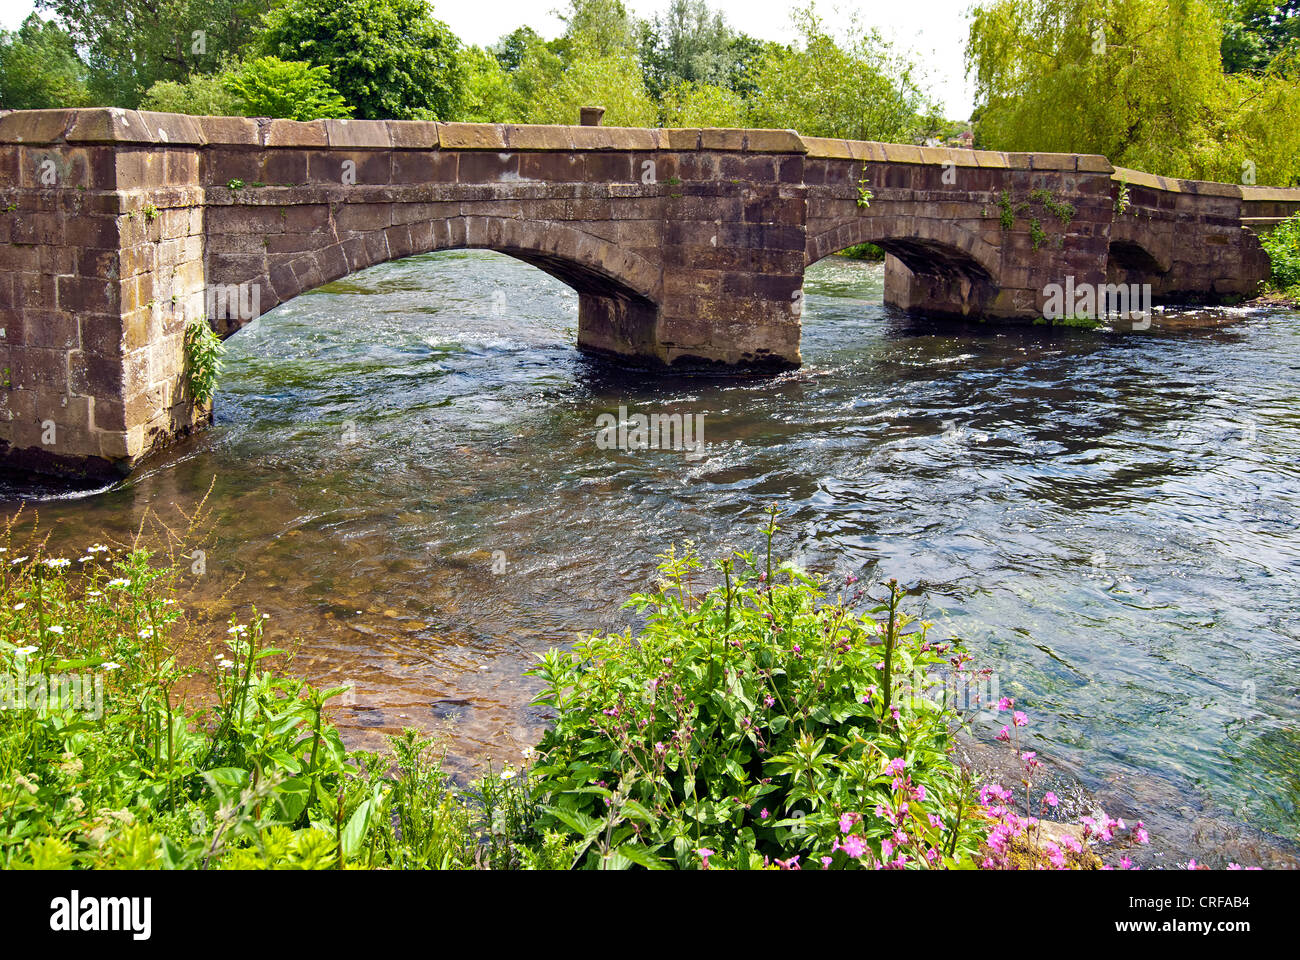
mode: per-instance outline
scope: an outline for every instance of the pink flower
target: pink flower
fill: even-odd
[[[763,808],[760,813],[760,818],[767,819],[769,815],[769,812],[767,808]]]
[[[835,841],[832,846],[832,850],[842,850],[846,855],[852,859],[860,859],[866,851],[866,847],[862,838],[851,835],[843,838],[843,841]]]
[[[1003,726],[995,739],[1002,742],[1009,742],[1010,740],[1009,726]]]
[[[1133,835],[1136,840],[1139,844],[1149,844],[1149,835],[1142,822],[1138,821],[1134,826]]]
[[[773,706],[776,702],[774,698],[770,694],[764,699],[765,706],[769,708]]]
[[[1053,792],[1049,791],[1044,794],[1043,801],[1049,806],[1055,808],[1059,804],[1059,799]]]
[[[1013,716],[1014,726],[1021,727],[1027,726],[1028,720],[1026,714],[1020,711],[1014,711]]]
[[[884,772],[889,775],[896,776],[901,775],[904,771],[906,766],[906,762],[902,757],[892,759],[886,766]]]
[[[998,711],[1004,711],[1010,709],[1014,706],[1014,699],[1003,697],[998,701],[997,708]]]
[[[894,848],[893,843],[887,838],[881,840],[881,856],[882,860],[888,860],[892,855]]]
[[[820,858],[824,870],[825,869],[829,869],[833,861],[833,858],[829,856],[824,856]]]
[[[696,851],[700,856],[702,860],[702,868],[706,870],[710,869],[709,858],[715,854],[715,851],[705,848],[701,848]]]
[[[840,816],[839,821],[839,826],[841,834],[848,834],[858,818],[858,814],[854,813],[845,813]]]

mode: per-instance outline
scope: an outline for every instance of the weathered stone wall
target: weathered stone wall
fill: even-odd
[[[872,242],[887,251],[886,301],[901,308],[955,316],[1021,318],[1041,316],[1044,286],[1072,274],[1078,283],[1104,280],[1110,218],[1110,165],[1103,157],[1037,153],[1014,154],[803,138],[809,146],[805,176],[809,185],[809,264],[856,243]],[[871,193],[864,207],[860,188]],[[1009,225],[1002,222],[1004,210],[1011,212]]]
[[[798,137],[792,130],[666,130],[366,121],[292,121],[190,117],[111,109],[15,112],[0,117],[0,458],[11,467],[108,473],[125,470],[172,438],[208,421],[210,408],[196,406],[189,389],[184,346],[185,323],[205,319],[223,336],[297,294],[371,265],[432,250],[475,247],[510,253],[565,281],[580,294],[579,346],[650,366],[715,364],[761,367],[797,365],[804,266],[850,245],[871,241],[888,250],[886,300],[900,307],[961,316],[1039,316],[1047,284],[1142,276],[1162,293],[1224,295],[1251,289],[1268,271],[1255,237],[1240,227],[1247,213],[1258,223],[1300,206],[1300,191],[1244,193],[1241,188],[1129,177],[1134,216],[1114,218],[1112,167],[1101,157],[943,150]]]
[[[1114,283],[1151,284],[1153,297],[1158,300],[1212,300],[1256,295],[1271,266],[1254,230],[1247,225],[1243,186],[1159,177],[1118,167],[1112,175],[1113,210],[1107,280]],[[1300,209],[1300,191],[1278,191],[1279,198],[1290,194]]]

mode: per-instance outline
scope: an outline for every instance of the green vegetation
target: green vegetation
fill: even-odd
[[[903,592],[891,581],[875,601],[860,588],[828,600],[822,582],[772,555],[777,513],[769,514],[763,554],[735,553],[714,563],[716,587],[696,590],[702,565],[692,549],[663,555],[658,586],[628,601],[646,617],[639,635],[593,636],[570,652],[550,651],[535,670],[556,721],[522,769],[508,765],[459,790],[444,772],[437,741],[408,730],[381,753],[347,750],[325,707],[343,688],[321,690],[271,669],[292,653],[265,645],[266,617],[253,608],[205,643],[211,624],[187,608],[183,559],[208,521],[203,502],[179,534],[148,518],[134,545],[112,548],[95,543],[77,558],[49,557],[37,537],[15,547],[11,519],[0,545],[0,868],[435,868],[439,869],[782,868],[1096,866],[1096,858],[1080,844],[1073,858],[1042,838],[1033,814],[1056,800],[1031,796],[1033,753],[1024,753],[1023,818],[1011,792],[993,784],[978,790],[952,755],[952,735],[961,721],[936,673],[942,668],[956,681],[977,676],[957,641],[937,642],[902,610]],[[155,555],[141,546],[146,528],[166,545]],[[1118,825],[1110,821],[1096,836],[1109,842]]]
[[[959,142],[968,124],[943,118],[922,85],[918,66],[855,16],[824,20],[811,2],[792,10],[795,43],[762,42],[734,28],[704,0],[663,0],[662,10],[645,21],[631,15],[622,0],[566,0],[561,36],[549,40],[521,26],[487,48],[463,45],[424,0],[171,0],[160,8],[153,0],[38,0],[49,22],[34,13],[17,32],[0,34],[0,108],[109,105],[190,113],[288,117],[410,118],[488,122],[573,123],[583,105],[603,105],[607,125],[791,127],[807,135],[914,143]],[[1169,176],[1281,185],[1300,183],[1300,0],[981,0],[973,10],[967,48],[968,68],[975,80],[974,146],[998,150],[1100,153],[1115,163]]]
[[[84,106],[91,101],[88,85],[89,71],[78,55],[71,37],[54,23],[44,21],[32,13],[16,32],[0,31],[0,105],[9,109],[38,109],[65,106]]]
[[[1298,22],[1293,4],[1260,4],[1247,0],[1226,6],[1210,0],[989,0],[974,11],[968,49],[977,88],[976,145],[992,149],[1100,153],[1115,163],[1163,175],[1225,181],[1287,185],[1300,181],[1300,47],[1293,39]],[[1237,61],[1225,63],[1222,51],[1238,42],[1231,37],[1257,37],[1253,69],[1234,71]],[[1231,20],[1227,14],[1267,6],[1283,11],[1277,21]]]
[[[1269,256],[1273,267],[1268,285],[1272,292],[1293,299],[1300,300],[1300,214],[1296,214],[1276,227],[1260,239]]]
[[[630,601],[648,620],[640,635],[593,637],[570,652],[550,652],[535,672],[548,688],[541,700],[557,714],[555,726],[541,741],[537,788],[548,797],[540,827],[567,832],[585,866],[714,867],[757,869],[768,863],[858,866],[903,855],[918,866],[951,866],[972,856],[980,843],[974,790],[949,756],[952,713],[914,689],[904,694],[904,679],[936,683],[929,673],[960,652],[950,644],[935,644],[900,611],[901,591],[891,583],[884,601],[863,614],[842,598],[825,604],[819,583],[791,565],[772,566],[771,523],[766,558],[743,553],[716,563],[723,585],[699,594],[691,587],[702,564],[692,551],[664,555],[659,589]],[[900,831],[909,838],[901,847],[890,842]],[[855,852],[863,846],[872,852],[868,861]]]
[[[195,401],[200,404],[206,403],[214,397],[221,368],[220,358],[224,352],[224,346],[206,320],[193,320],[186,324],[184,347],[190,389]]]
[[[305,60],[313,65],[327,67],[334,85],[361,119],[450,119],[458,112],[460,88],[459,41],[444,24],[432,17],[424,0],[285,0],[272,6],[256,44],[267,53],[289,60]]]

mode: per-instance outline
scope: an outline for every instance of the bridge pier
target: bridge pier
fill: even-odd
[[[532,263],[579,293],[579,347],[647,366],[770,369],[799,365],[804,267],[851,245],[872,242],[886,249],[886,301],[919,312],[979,319],[1041,319],[1047,286],[1070,277],[1074,284],[1140,277],[1169,295],[1229,296],[1251,291],[1268,272],[1257,239],[1241,222],[1265,223],[1300,208],[1300,191],[1262,191],[1131,176],[1132,215],[1116,215],[1120,178],[1102,157],[945,150],[800,137],[792,131],[519,126],[408,121],[292,121],[193,117],[111,109],[0,113],[0,469],[120,475],[166,444],[210,421],[212,406],[195,402],[184,346],[187,322],[206,322],[223,337],[298,294],[375,264],[441,249],[490,248]]]

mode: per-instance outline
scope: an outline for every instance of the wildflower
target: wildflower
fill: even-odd
[[[785,870],[797,870],[801,869],[799,863],[800,855],[797,854],[784,861],[778,860],[774,861],[779,868]]]
[[[1014,705],[1014,699],[1005,697],[1002,697],[997,704],[997,711],[1005,711],[1011,709]]]
[[[769,812],[767,808],[763,808],[760,813],[760,819],[767,819],[769,816]]]
[[[22,563],[27,561],[30,557],[24,556],[10,561],[11,566],[16,566]]]
[[[112,661],[107,661],[101,665],[101,669],[108,671],[119,669],[121,665]]]
[[[896,776],[903,773],[906,766],[906,762],[902,757],[892,759],[886,766],[884,772],[888,774]]]
[[[74,813],[79,814],[85,809],[85,803],[79,796],[73,796],[68,799],[68,804]]]
[[[1015,711],[1013,714],[1013,721],[1015,726],[1020,727],[1027,726],[1028,722],[1027,715],[1020,711]]]
[[[64,628],[60,625],[51,625],[46,628],[47,632],[53,633],[57,635],[62,635],[64,632]]]
[[[1065,869],[1066,865],[1065,856],[1057,844],[1049,841],[1042,844],[1052,865],[1058,869]]]
[[[522,752],[522,756],[524,760],[530,760],[534,757],[536,752],[534,747],[528,745]]]
[[[888,860],[892,855],[894,848],[892,841],[887,838],[881,840],[881,858],[884,860]]]
[[[107,582],[106,586],[111,587],[125,587],[131,585],[128,580],[120,578],[116,578]]]
[[[138,636],[142,639],[148,639],[154,636],[155,632],[153,628],[147,627],[139,631]]]
[[[25,789],[28,793],[33,794],[37,793],[39,789],[37,785],[39,778],[35,773],[30,778],[20,774],[15,778],[14,785]]]
[[[995,739],[1002,742],[1009,742],[1010,740],[1009,726],[1003,726]]]
[[[853,835],[843,837],[842,841],[838,840],[834,841],[832,847],[832,851],[841,850],[852,859],[859,859],[866,853],[866,846],[864,840],[860,837]],[[884,843],[888,843],[887,839]]]
[[[1140,844],[1149,844],[1149,835],[1142,822],[1138,821],[1134,826],[1133,835],[1135,840]]]
[[[26,607],[26,602],[21,602],[13,605],[12,609],[16,611],[20,611]]]
[[[1043,802],[1049,806],[1055,808],[1059,802],[1059,798],[1051,791],[1044,793]]]
[[[500,777],[501,781],[508,781],[516,777],[518,773],[512,768],[508,767],[501,772]]]
[[[764,703],[767,708],[771,708],[775,703],[775,698],[770,695],[765,697]]]
[[[839,829],[842,834],[848,834],[852,828],[855,822],[859,819],[859,815],[855,813],[843,813],[839,819]],[[878,805],[878,809],[882,809]]]
[[[697,854],[701,857],[702,863],[702,869],[706,870],[710,869],[709,858],[715,854],[715,851],[705,848],[701,848],[697,850]]]
[[[25,657],[37,651],[39,647],[33,646],[23,646],[25,647],[16,648],[15,653],[21,657]]]
[[[51,569],[62,569],[70,566],[71,561],[63,558],[52,558],[44,561],[44,564]]]
[[[829,869],[833,861],[833,858],[829,856],[822,856],[820,859],[824,869]]]
[[[862,700],[863,704],[868,704],[872,702],[872,700],[878,690],[874,684],[868,688],[867,693],[863,695]]]
[[[1133,864],[1130,858],[1126,856],[1122,856],[1120,860],[1120,868],[1126,870],[1132,869]]]

